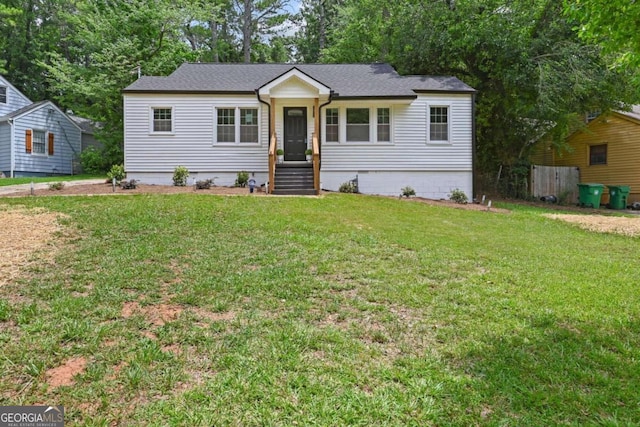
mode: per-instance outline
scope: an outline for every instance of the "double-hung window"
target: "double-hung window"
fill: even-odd
[[[327,108],[326,111],[326,142],[339,142],[339,108]]]
[[[0,86],[0,103],[6,104],[7,102],[7,87],[3,86]]]
[[[258,109],[254,108],[240,108],[240,143],[258,143]]]
[[[449,142],[449,108],[445,106],[430,106],[429,123],[429,137],[430,141],[443,142]]]
[[[607,165],[607,144],[601,144],[599,145],[591,145],[589,148],[589,166],[598,165]]]
[[[169,133],[173,131],[172,108],[162,107],[164,108],[153,108],[152,129],[154,133]]]
[[[216,108],[216,143],[259,143],[259,125],[258,108],[249,108],[226,107],[222,108]]]
[[[370,141],[370,123],[369,108],[346,108],[346,133],[348,142],[355,142]]]
[[[33,145],[32,152],[35,154],[46,154],[46,132],[42,130],[32,130],[32,137]]]
[[[391,142],[390,133],[390,108],[377,108],[377,141],[382,142]]]
[[[217,111],[217,142],[226,143],[235,143],[235,108],[218,108]]]

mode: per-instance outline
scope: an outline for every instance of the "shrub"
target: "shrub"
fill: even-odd
[[[237,177],[235,184],[237,186],[241,187],[245,187],[248,182],[249,178],[249,174],[245,171],[240,171],[242,172],[238,172]]]
[[[49,184],[48,187],[50,191],[61,190],[65,187],[65,186],[64,182],[55,182]]]
[[[124,166],[121,164],[115,164],[117,165],[113,165],[107,174],[109,181],[111,181],[115,178],[116,182],[118,183],[124,179],[125,177],[125,173]]]
[[[415,190],[411,187],[409,186],[407,186],[401,189],[401,197],[406,197],[408,198],[412,196],[415,196],[416,194]]]
[[[90,147],[80,153],[80,162],[83,172],[89,174],[97,174],[105,172],[106,167],[103,154],[98,150],[94,147]]]
[[[210,189],[210,187],[214,184],[214,180],[212,179],[208,179],[206,180],[200,180],[196,181],[196,189]]]
[[[344,183],[339,187],[339,192],[344,193],[357,193],[357,187],[354,181],[349,181]]]
[[[466,204],[468,201],[467,195],[461,190],[457,188],[453,190],[452,189],[451,195],[450,193],[449,199],[454,202],[460,204]]]
[[[313,154],[313,153],[312,149],[306,149],[305,151],[305,155],[308,155],[309,156]]]
[[[187,184],[187,180],[189,176],[189,172],[187,168],[183,166],[178,166],[174,169],[173,180],[174,186],[186,186]]]
[[[280,148],[276,150],[276,155],[279,156],[285,155],[284,154],[284,150]]]

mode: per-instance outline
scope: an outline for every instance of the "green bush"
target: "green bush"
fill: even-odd
[[[237,177],[235,184],[237,186],[241,187],[245,187],[248,182],[249,178],[249,174],[245,171],[240,171],[242,172],[238,172]]]
[[[416,194],[415,190],[411,187],[409,186],[407,186],[401,189],[401,197],[406,197],[408,198],[412,196],[415,196]]]
[[[189,171],[186,167],[182,166],[178,166],[174,169],[173,180],[174,186],[186,186],[187,184],[187,180],[189,176]]]
[[[89,147],[80,154],[80,161],[83,172],[89,174],[97,174],[105,172],[107,168],[104,159],[102,152],[94,147]]]
[[[56,182],[48,184],[48,187],[50,191],[62,190],[65,186],[64,182]]]
[[[115,178],[117,184],[125,178],[125,173],[124,166],[121,164],[115,164],[114,166],[113,164],[111,168],[107,173],[108,180],[111,181]]]
[[[457,188],[453,190],[452,191],[449,197],[451,201],[454,201],[455,203],[462,204],[466,204],[468,201],[467,195],[461,190]]]
[[[357,187],[354,181],[349,181],[344,183],[339,187],[339,192],[344,193],[357,193]]]

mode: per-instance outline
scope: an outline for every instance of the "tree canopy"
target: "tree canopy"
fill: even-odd
[[[120,90],[135,80],[140,69],[143,75],[167,75],[184,61],[259,62],[389,62],[402,74],[455,75],[476,89],[477,165],[480,172],[495,173],[499,167],[525,164],[530,150],[542,134],[550,134],[560,147],[567,133],[584,113],[594,110],[620,109],[638,101],[635,67],[615,66],[623,60],[637,61],[640,45],[632,33],[640,8],[634,2],[594,0],[436,0],[218,0],[5,0],[0,7],[0,69],[9,80],[34,99],[52,98],[63,107],[105,123],[103,139],[107,141],[109,162],[117,162],[122,157],[122,102]]]

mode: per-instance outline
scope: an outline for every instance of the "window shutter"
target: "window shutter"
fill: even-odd
[[[48,136],[48,154],[50,155],[54,155],[54,135],[53,133],[49,133]]]
[[[26,153],[31,153],[32,151],[32,130],[28,129],[27,131],[26,129],[25,139],[25,143]]]

